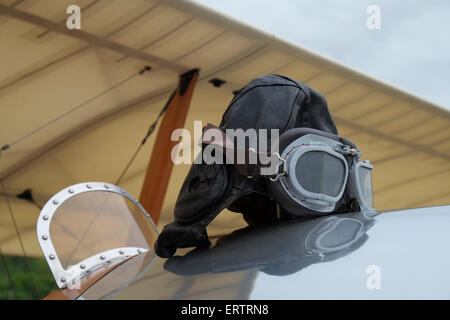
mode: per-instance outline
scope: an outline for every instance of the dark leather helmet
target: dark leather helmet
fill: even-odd
[[[168,257],[174,254],[177,248],[199,246],[210,244],[206,232],[206,226],[225,208],[242,213],[249,224],[253,224],[273,219],[277,214],[276,203],[272,200],[265,184],[258,179],[249,179],[236,171],[235,166],[227,164],[193,164],[182,186],[175,205],[174,214],[175,221],[165,226],[155,245],[156,253],[162,257]],[[271,74],[253,79],[250,83],[237,92],[223,116],[219,127],[223,130],[228,129],[278,129],[280,135],[289,129],[298,128],[310,128],[337,135],[337,129],[328,109],[326,99],[320,93],[300,82],[283,76]]]

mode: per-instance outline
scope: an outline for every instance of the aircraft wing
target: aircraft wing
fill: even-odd
[[[81,30],[68,30],[65,24],[67,17],[66,8],[74,1],[24,1],[0,0],[0,58],[1,63],[0,92],[0,145],[9,144],[10,148],[2,153],[0,160],[0,176],[9,194],[16,195],[30,188],[39,206],[65,186],[84,181],[102,181],[114,183],[178,82],[178,75],[193,68],[200,68],[200,74],[185,127],[192,130],[194,120],[218,124],[235,91],[255,77],[269,73],[282,74],[302,81],[325,95],[341,135],[355,142],[361,148],[363,159],[370,159],[374,166],[374,194],[376,208],[380,210],[450,204],[450,113],[445,109],[300,47],[189,1],[172,0],[160,1],[140,0],[126,1],[78,0],[81,8]],[[40,255],[33,227],[40,208],[20,199],[9,197],[30,254]],[[121,186],[137,197],[140,191],[154,139],[153,135],[141,151],[125,177]],[[171,221],[174,202],[190,165],[174,166],[160,221],[161,225]],[[0,201],[2,229],[0,243],[4,254],[20,253],[13,226],[6,203]],[[210,227],[214,231],[226,232],[244,223],[239,213],[220,214]],[[216,88],[209,81],[216,78],[227,82]],[[138,71],[148,64],[153,69],[139,76]]]

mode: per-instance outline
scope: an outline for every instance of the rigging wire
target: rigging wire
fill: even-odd
[[[139,75],[143,75],[147,71],[151,70],[151,66],[146,66],[140,70],[136,73],[120,81],[114,85],[83,102],[60,115],[37,128],[31,131],[9,144],[5,144],[0,148],[0,152],[8,149],[14,145],[19,143],[29,137],[33,135],[54,123],[58,121],[77,110],[81,109],[88,104],[127,82]]]
[[[150,126],[146,134],[141,142],[135,151],[125,167],[122,171],[120,175],[115,184],[115,185],[119,185],[129,168],[132,164],[137,156],[139,152],[150,136],[154,131],[160,119],[167,109],[174,97],[177,91],[177,89],[175,89],[168,100],[165,105],[161,110],[158,116],[155,120]]]
[[[4,196],[6,202],[15,228],[16,234],[19,240],[22,251],[25,261],[27,268],[29,271],[32,279],[34,291],[35,291],[36,299],[39,299],[39,294],[36,280],[32,271],[27,254],[26,253],[22,238],[14,215],[12,209],[8,196],[6,196],[7,193],[3,183],[4,182],[0,180],[0,185],[2,189],[2,191],[5,195]]]
[[[6,144],[0,147],[0,157],[4,151],[17,144],[47,127],[67,116],[75,111],[80,109],[97,99],[108,93],[127,82],[133,79],[139,75],[143,75],[147,71],[151,70],[151,66],[145,66],[138,72],[124,79],[107,89],[101,92],[67,111],[26,134],[9,144]],[[26,264],[31,276],[36,297],[39,298],[39,293],[36,280],[32,271],[20,232],[7,193],[2,181],[0,179],[0,184],[2,191],[0,194],[4,196],[15,228],[16,234],[19,240],[22,251]],[[120,178],[121,179],[133,161],[141,147],[154,130],[159,120],[164,112],[167,108],[169,103],[172,99],[176,91],[172,95],[169,101],[160,113],[157,119],[150,127],[145,138],[144,139],[122,174]],[[4,259],[3,254],[1,254],[2,261],[5,265],[5,270],[7,271],[9,279],[15,295],[16,297],[16,291]],[[33,201],[34,204],[39,207],[38,204]]]
[[[10,288],[12,289],[14,295],[14,299],[18,298],[17,297],[16,289],[10,273],[8,268],[7,265],[5,258],[1,249],[0,247],[0,254],[1,260],[8,278],[10,284]]]
[[[169,105],[176,93],[178,89],[175,89],[165,105],[161,110],[158,116],[154,122],[150,126],[146,134],[136,150],[121,173],[118,179],[114,185],[119,185],[121,181],[125,175],[130,166],[131,166],[142,147],[146,142],[149,137],[155,129],[160,119],[164,113],[167,109]],[[94,222],[103,209],[104,205],[109,199],[110,195],[104,200],[102,204],[96,212],[94,216],[89,223],[87,228],[85,229],[83,233],[79,238],[76,245],[69,256],[69,258],[73,256],[80,245],[84,240],[85,235],[89,232],[91,228],[94,224]]]
[[[150,126],[146,134],[121,173],[115,184],[118,186],[122,180],[129,168],[132,164],[137,156],[139,152],[150,136],[154,131],[160,119],[167,109],[176,93],[178,89],[175,89],[168,100],[164,106],[161,110],[158,116]],[[99,214],[102,210],[104,205],[110,196],[108,196],[98,210],[92,219],[89,223],[87,228],[79,238],[77,243],[69,257],[72,257],[75,253],[77,249],[84,239],[85,236],[93,225]]]

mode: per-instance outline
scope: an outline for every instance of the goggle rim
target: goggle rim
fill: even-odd
[[[285,192],[295,201],[301,205],[309,209],[320,212],[332,212],[334,209],[336,204],[342,197],[345,191],[349,175],[349,170],[347,162],[344,156],[333,149],[335,147],[342,144],[332,139],[311,134],[308,134],[294,141],[285,148],[282,153],[282,158],[286,159],[286,167],[287,175],[280,177],[280,183]],[[301,186],[297,179],[290,179],[289,172],[295,171],[295,167],[299,158],[304,154],[312,151],[318,151],[325,152],[337,158],[343,162],[345,170],[344,175],[344,180],[339,192],[336,196],[330,196],[323,193],[315,193],[307,190]],[[304,196],[305,199],[299,198],[299,195],[293,194],[289,188],[288,180],[293,182],[295,188],[300,191],[300,197]],[[316,200],[325,202],[329,204],[328,206],[316,206],[313,204]],[[314,140],[318,140],[319,144],[314,143]],[[301,148],[301,150],[294,152],[295,150]],[[313,139],[313,144],[311,143],[311,139]]]
[[[373,192],[373,182],[372,177],[373,165],[366,161],[359,161],[353,165],[351,170],[353,173],[351,179],[353,182],[356,190],[356,196],[359,202],[361,207],[361,211],[364,211],[375,210],[374,207],[366,203],[365,199],[362,192],[360,183],[359,170],[360,167],[364,167],[368,169],[370,169],[371,183],[371,190],[372,198],[374,201]]]

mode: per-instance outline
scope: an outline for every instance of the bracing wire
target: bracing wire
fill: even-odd
[[[0,149],[0,152],[4,151],[17,144],[40,131],[70,114],[77,110],[81,109],[93,101],[108,93],[139,75],[141,75],[152,68],[150,66],[146,66],[138,72],[120,81],[114,85],[107,89],[88,99],[53,119],[49,121],[35,129],[27,133],[21,137],[17,139],[11,143],[3,145]]]
[[[2,251],[0,247],[0,257],[6,273],[8,278],[9,284],[10,282],[10,287],[12,290],[14,295],[14,299],[18,298],[17,297],[16,289],[13,281],[9,270],[4,256]]]
[[[18,227],[17,222],[13,213],[12,209],[6,190],[2,181],[0,179],[0,185],[4,194],[5,201],[6,201],[9,212],[14,225],[14,226],[21,248],[25,261],[27,268],[28,269],[32,279],[34,291],[37,300],[38,298],[39,300],[39,293],[37,283],[33,274],[31,266],[30,266],[28,257],[26,253],[23,241]]]
[[[132,164],[137,156],[139,152],[150,136],[154,131],[160,119],[167,109],[176,93],[177,90],[174,90],[170,97],[163,108],[161,110],[158,116],[155,121],[151,124],[146,134],[141,142],[124,168],[121,173],[119,177],[116,181],[115,185],[119,185],[129,168]]]
[[[151,66],[145,66],[144,68],[124,79],[107,89],[88,99],[53,119],[27,133],[9,144],[6,144],[0,147],[0,155],[11,147],[19,143],[65,117],[74,112],[84,107],[90,103],[115,89],[120,86],[131,80],[139,75],[143,75],[147,71],[151,70]],[[39,298],[38,286],[31,268],[21,235],[7,193],[2,181],[0,179],[0,185],[10,214],[13,222],[14,226],[26,264],[32,279],[34,291],[36,298]],[[15,292],[14,286],[10,279],[11,284],[14,291]],[[1,260],[4,262],[3,255]]]

